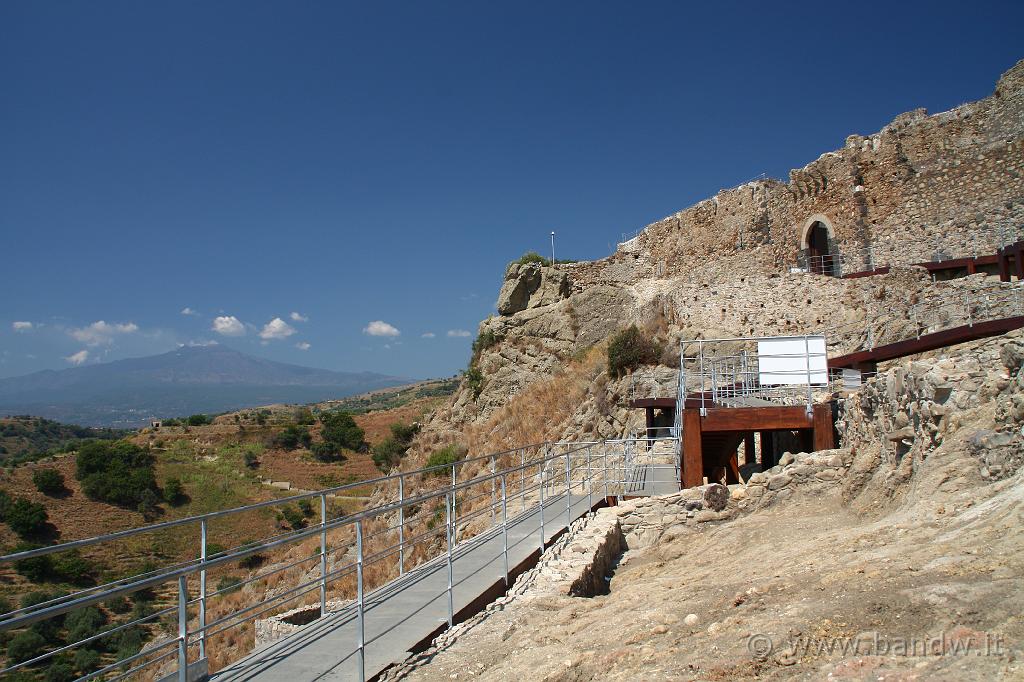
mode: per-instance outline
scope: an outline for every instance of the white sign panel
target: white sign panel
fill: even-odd
[[[828,376],[825,336],[773,337],[758,340],[758,355],[759,377],[761,385],[827,385]]]

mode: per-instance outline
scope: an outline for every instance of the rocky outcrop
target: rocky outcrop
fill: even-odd
[[[531,308],[537,308],[553,304],[567,297],[572,289],[568,274],[556,267],[542,266],[537,263],[511,263],[506,271],[504,281],[496,306],[500,315],[510,315]]]

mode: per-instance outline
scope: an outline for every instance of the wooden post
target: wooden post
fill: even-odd
[[[974,274],[977,272],[976,259],[974,258],[968,258],[966,264],[966,268],[968,276]]]
[[[802,452],[811,452],[815,451],[814,444],[814,428],[810,429],[801,429],[798,431],[800,442],[800,447]]]
[[[1014,251],[1014,268],[1018,281],[1024,281],[1024,247],[1018,243]]]
[[[761,449],[761,471],[766,471],[775,465],[774,450],[774,440],[772,432],[768,431],[760,431]]]
[[[703,466],[701,420],[699,409],[684,409],[682,422],[683,428],[681,481],[681,488],[687,488],[699,486],[703,483]]]
[[[814,405],[813,416],[813,447],[814,451],[827,450],[835,448],[833,429],[832,404],[828,403]]]
[[[1008,247],[1006,247],[998,250],[997,256],[999,275],[1000,281],[1006,282],[1010,282],[1009,251]]]
[[[652,430],[653,425],[654,427],[654,407],[645,407],[646,429],[644,438],[651,438]]]

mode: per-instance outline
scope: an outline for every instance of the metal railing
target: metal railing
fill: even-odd
[[[361,679],[365,679],[365,637],[363,615],[366,593],[440,561],[448,562],[448,625],[453,623],[451,567],[455,548],[499,532],[504,534],[505,582],[509,581],[508,523],[541,509],[538,542],[543,551],[545,534],[543,509],[564,494],[571,523],[573,497],[586,496],[589,510],[596,499],[679,490],[678,439],[658,438],[547,442],[225,510],[18,552],[0,558],[0,569],[80,551],[117,556],[126,544],[157,544],[164,533],[195,533],[195,559],[186,559],[17,608],[0,617],[0,632],[18,631],[44,622],[59,623],[75,611],[146,592],[161,592],[168,605],[148,613],[135,614],[108,628],[0,665],[0,676],[41,666],[134,629],[154,638],[150,644],[130,654],[107,654],[88,671],[80,670],[78,680],[173,677],[183,682],[205,672],[212,650],[251,621],[282,611],[286,605],[307,605],[319,618],[331,614],[334,596],[355,600],[359,635],[351,646],[358,657]],[[306,527],[293,527],[260,540],[223,550],[209,543],[212,526],[299,503],[319,502],[317,518]],[[334,515],[333,503],[339,494],[373,485],[378,503],[355,513]],[[244,579],[210,590],[210,579],[247,560],[256,566]],[[241,590],[254,591],[262,584],[268,587],[249,603],[232,596]],[[265,569],[256,559],[272,552],[279,554]],[[245,655],[236,648],[220,658]],[[314,544],[312,553],[301,545]]]
[[[686,340],[681,341],[681,375],[686,394],[698,400],[702,415],[711,407],[752,407],[771,404],[795,405],[804,404],[810,411],[815,401],[815,391],[828,391],[830,380],[825,366],[827,362],[824,339],[820,336],[805,335],[781,337],[745,337]],[[765,352],[760,346],[763,342],[781,341],[793,347],[782,352]]]

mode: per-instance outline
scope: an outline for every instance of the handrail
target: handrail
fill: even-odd
[[[570,494],[583,485],[592,497],[595,476],[603,480],[606,493],[625,494],[637,463],[632,453],[636,442],[678,441],[675,432],[671,438],[631,438],[585,441],[547,441],[443,464],[175,520],[0,556],[2,564],[96,545],[195,523],[202,529],[200,558],[176,562],[160,569],[117,580],[0,615],[0,631],[16,629],[114,598],[178,581],[179,638],[162,642],[86,676],[91,679],[135,662],[156,651],[178,646],[179,671],[188,657],[188,647],[198,644],[201,659],[209,636],[252,619],[254,610],[260,614],[321,588],[321,615],[326,614],[326,585],[356,571],[362,587],[362,566],[398,555],[401,568],[398,575],[404,573],[405,552],[439,533],[435,529],[405,537],[406,509],[442,498],[446,499],[446,543],[450,562],[457,539],[456,524],[490,517],[490,524],[473,537],[491,536],[498,530],[496,513],[498,482],[501,490],[502,523],[507,523],[506,501],[519,497],[525,514],[527,495],[539,494],[541,500],[554,494]],[[207,572],[255,555],[299,543],[320,536],[320,550],[312,555],[280,563],[246,581],[255,582],[319,559],[320,576],[259,600],[254,605],[224,613],[210,621],[206,620],[207,601],[233,590],[206,591]],[[322,501],[320,522],[206,556],[207,523],[213,519],[317,497]],[[399,483],[396,497],[393,489],[378,505],[332,519],[326,516],[326,497],[338,491],[371,486],[380,491],[395,480]],[[327,571],[326,557],[340,548],[327,549],[327,532],[354,526],[360,558]],[[109,632],[97,634],[0,670],[0,675],[45,661],[57,654],[106,635],[150,622],[153,614],[119,624]],[[407,497],[402,483],[411,477],[423,477],[429,487],[432,475],[451,469],[452,477],[436,486]],[[465,480],[458,480],[457,469],[487,461],[492,465]],[[364,523],[398,512],[398,526],[388,521],[380,529],[365,532]],[[398,530],[398,544],[386,539],[374,549],[363,550],[363,542]],[[199,604],[199,624],[189,631],[188,609]],[[200,594],[188,597],[187,578],[200,578]],[[604,449],[601,462],[592,461],[595,446]],[[512,454],[512,461],[498,469],[499,459]],[[456,517],[456,510],[476,501],[464,514]],[[175,610],[172,606],[159,612],[164,615]],[[556,460],[565,462],[565,466],[550,466]]]

